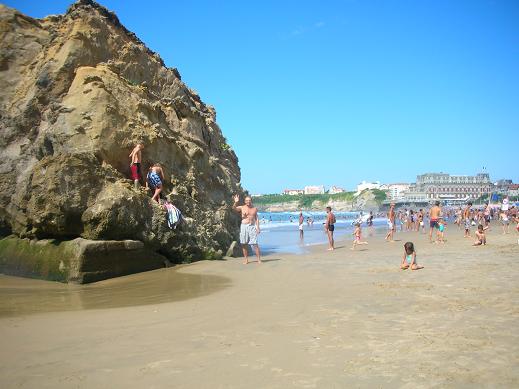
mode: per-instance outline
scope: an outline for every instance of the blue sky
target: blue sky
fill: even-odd
[[[337,185],[350,189],[362,180],[379,180],[383,182],[411,182],[420,174],[433,171],[473,175],[485,165],[492,179],[509,178],[519,182],[517,163],[519,132],[519,0],[485,0],[287,1],[212,1],[123,1],[107,0],[100,3],[117,14],[123,24],[163,58],[167,66],[177,67],[188,86],[196,90],[205,102],[216,107],[218,124],[238,156],[242,174],[242,185],[253,193],[275,193],[287,188],[300,188],[306,185]],[[8,1],[2,2],[34,17],[65,12],[71,1]]]

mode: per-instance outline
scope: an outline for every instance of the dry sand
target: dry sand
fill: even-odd
[[[462,239],[462,232],[451,226],[447,231],[448,242],[443,245],[429,244],[425,236],[414,233],[397,233],[398,243],[385,243],[381,235],[368,237],[369,245],[350,252],[350,242],[338,242],[339,248],[333,253],[318,245],[307,255],[274,255],[265,257],[265,263],[242,265],[240,260],[201,262],[180,268],[144,273],[83,287],[70,287],[38,281],[0,277],[0,337],[0,387],[5,388],[315,388],[350,388],[519,387],[519,248],[517,234],[500,235],[498,227],[489,233],[489,246],[471,248],[472,240]],[[415,242],[419,262],[426,267],[421,271],[399,270],[403,243],[408,240]],[[64,312],[30,312],[60,309]]]

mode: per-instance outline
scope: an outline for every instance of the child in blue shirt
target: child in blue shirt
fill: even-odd
[[[411,270],[416,270],[423,269],[423,266],[419,266],[417,263],[416,258],[416,252],[414,248],[414,244],[411,242],[406,242],[404,245],[404,252],[401,265],[400,268],[403,270],[407,270],[405,269],[411,268]]]

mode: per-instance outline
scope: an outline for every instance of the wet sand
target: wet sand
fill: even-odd
[[[44,283],[35,288],[16,279],[0,278],[0,337],[0,388],[140,388],[144,387],[209,388],[291,387],[306,388],[359,387],[364,388],[519,387],[519,249],[517,233],[503,236],[496,227],[489,234],[487,247],[471,247],[472,240],[464,239],[456,227],[449,227],[445,245],[429,244],[425,236],[414,233],[397,233],[395,243],[385,243],[382,236],[367,237],[369,245],[350,251],[351,241],[338,242],[336,251],[328,252],[325,247],[316,246],[306,255],[269,255],[263,264],[242,265],[241,260],[203,261],[178,269],[165,269],[92,285],[76,293],[76,303],[46,305],[46,300],[71,295],[63,290],[63,285]],[[399,270],[403,243],[409,239],[415,243],[419,262],[426,267],[421,271]],[[154,284],[168,285],[167,278],[193,277],[206,288],[190,288],[191,280],[175,298]],[[14,292],[16,288],[23,291],[25,308],[13,309]],[[31,304],[43,307],[37,310],[30,308]]]

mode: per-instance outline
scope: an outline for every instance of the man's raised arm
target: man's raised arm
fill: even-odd
[[[236,212],[241,212],[241,206],[239,206],[237,205],[239,201],[239,195],[234,195],[233,198],[233,202],[232,209]]]

